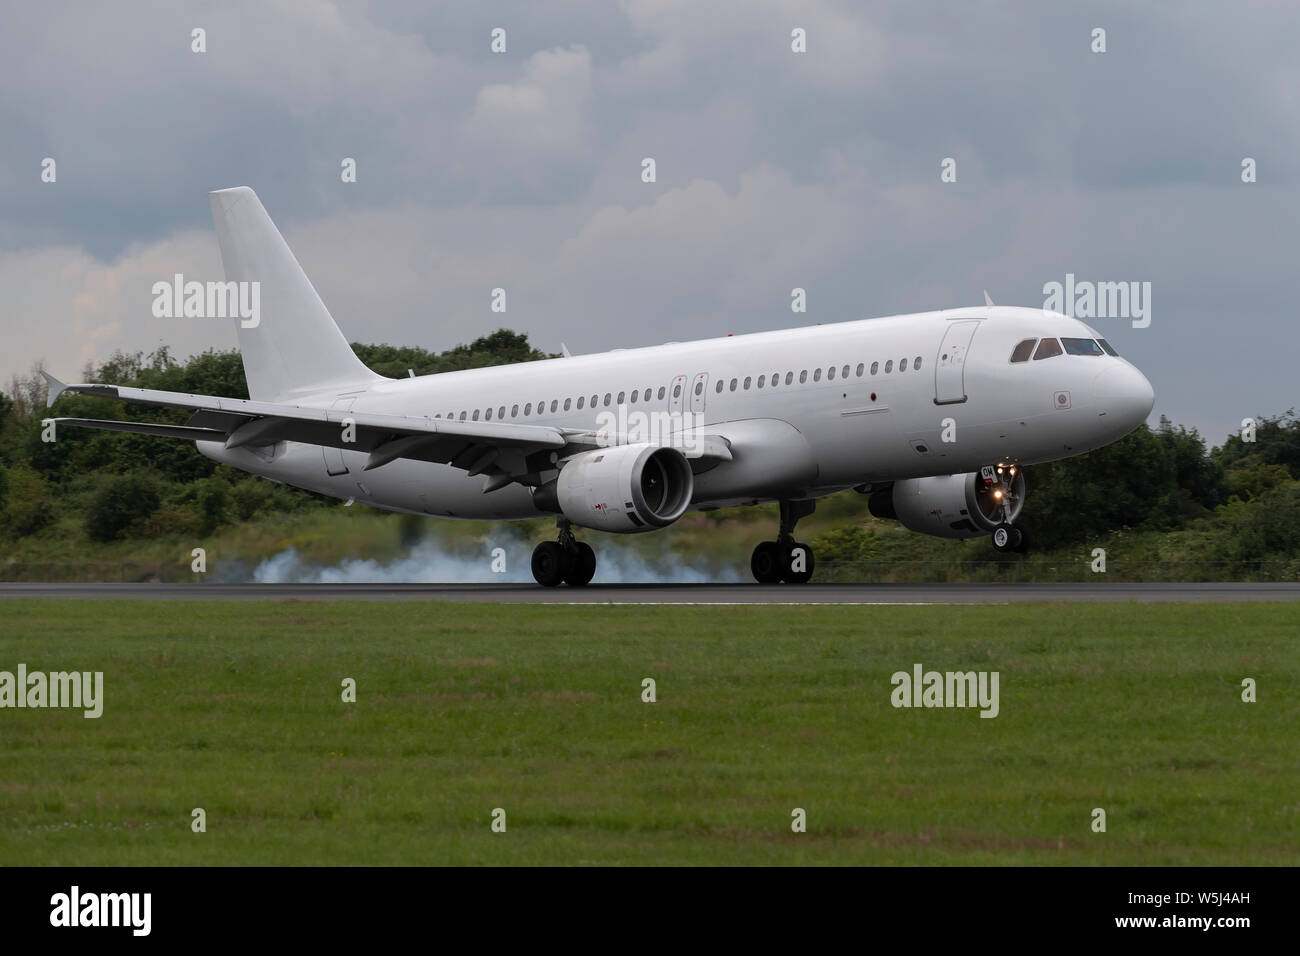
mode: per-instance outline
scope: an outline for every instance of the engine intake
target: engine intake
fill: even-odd
[[[578,526],[616,533],[639,533],[663,527],[678,519],[690,504],[694,489],[694,479],[689,463],[678,449],[647,444],[633,444],[600,449],[575,455],[564,462],[556,480],[536,490],[534,497],[539,507],[559,512]]]
[[[1023,507],[1026,490],[1023,472],[1016,468],[1014,473],[995,474],[991,482],[975,472],[962,474],[926,477],[896,481],[891,489],[872,494],[868,508],[874,516],[898,519],[909,530],[946,538],[972,538],[988,534],[1002,522],[1015,522]]]

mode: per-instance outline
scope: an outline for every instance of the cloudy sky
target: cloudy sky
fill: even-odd
[[[198,280],[222,278],[206,192],[235,184],[256,188],[349,339],[446,349],[504,325],[527,333],[540,348],[578,352],[975,304],[986,288],[998,304],[1044,305],[1044,283],[1077,280],[1151,282],[1151,326],[1139,330],[1123,317],[1092,321],[1153,380],[1161,412],[1219,441],[1245,417],[1300,406],[1289,352],[1299,341],[1287,301],[1296,270],[1300,7],[1267,2],[1051,4],[724,0],[550,0],[546,3],[280,0],[222,3],[89,1],[14,7],[0,35],[0,382],[42,360],[57,375],[76,378],[87,361],[167,343],[179,354],[234,346],[234,329],[217,320],[154,319],[150,286],[178,271]],[[791,314],[791,288],[807,289],[808,313]],[[507,314],[490,311],[492,288],[507,289]],[[356,159],[357,182],[340,181],[343,158]],[[191,52],[193,28],[206,31],[206,53]],[[642,182],[643,158],[655,159],[657,182]],[[1258,182],[1242,183],[1244,158],[1255,160]],[[956,160],[956,182],[941,182],[943,159]],[[806,31],[806,54],[791,51],[794,29]],[[41,181],[44,158],[56,160],[56,182]],[[506,53],[491,52],[496,27],[506,30]],[[1095,28],[1105,29],[1105,53],[1093,52]]]

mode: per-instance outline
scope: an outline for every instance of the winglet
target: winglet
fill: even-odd
[[[567,358],[571,358],[572,356],[566,345],[562,341],[561,346],[561,351],[562,357]]]
[[[66,384],[60,381],[43,369],[39,369],[40,373],[48,384],[47,403],[47,407],[52,406],[61,393],[67,388]]]
[[[994,304],[986,289],[984,291],[984,299],[987,307],[993,307]]]

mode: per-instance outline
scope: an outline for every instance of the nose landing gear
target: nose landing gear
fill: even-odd
[[[595,573],[597,561],[594,551],[588,544],[576,540],[571,529],[571,523],[567,518],[557,518],[558,540],[554,542],[543,542],[535,548],[531,561],[531,569],[536,582],[545,587],[556,587],[562,582],[575,587],[581,587],[589,584]]]
[[[1022,530],[1008,523],[1002,523],[997,526],[992,533],[992,541],[995,549],[1001,552],[1010,552],[1023,550],[1026,539]]]
[[[794,540],[793,533],[797,521],[815,511],[815,500],[802,501],[780,501],[780,533],[776,541],[762,542],[754,550],[751,557],[751,571],[759,584],[772,584],[783,582],[793,584],[805,584],[811,579],[815,565],[814,554],[808,545]]]
[[[1026,550],[1027,539],[1022,529],[1013,525],[1012,520],[1018,511],[1017,468],[1015,464],[1005,465],[1001,463],[995,466],[985,466],[981,471],[985,486],[994,503],[994,511],[988,516],[1000,521],[992,532],[992,542],[996,550],[1003,553]],[[1020,490],[1024,490],[1022,477]]]

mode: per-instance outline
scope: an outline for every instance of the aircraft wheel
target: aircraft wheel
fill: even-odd
[[[534,550],[531,561],[531,569],[536,582],[545,587],[556,587],[563,581],[571,560],[563,547],[557,542],[549,542],[540,543]]]
[[[586,586],[592,579],[596,570],[597,562],[596,556],[591,546],[584,542],[576,542],[574,551],[569,557],[569,567],[564,576],[564,580],[568,585],[576,587]]]
[[[1002,523],[992,532],[992,541],[995,549],[1001,552],[1009,552],[1017,550],[1025,538],[1020,530],[1011,525]]]
[[[792,584],[805,584],[811,579],[815,566],[815,561],[813,551],[807,544],[800,542],[795,542],[782,548],[781,559],[781,576],[783,581]]]
[[[779,583],[781,579],[781,552],[777,542],[761,542],[755,548],[751,557],[751,571],[756,581],[761,584],[772,584]]]
[[[1014,529],[1017,538],[1016,551],[1023,553],[1028,552],[1029,536],[1022,528],[1018,527]]]

